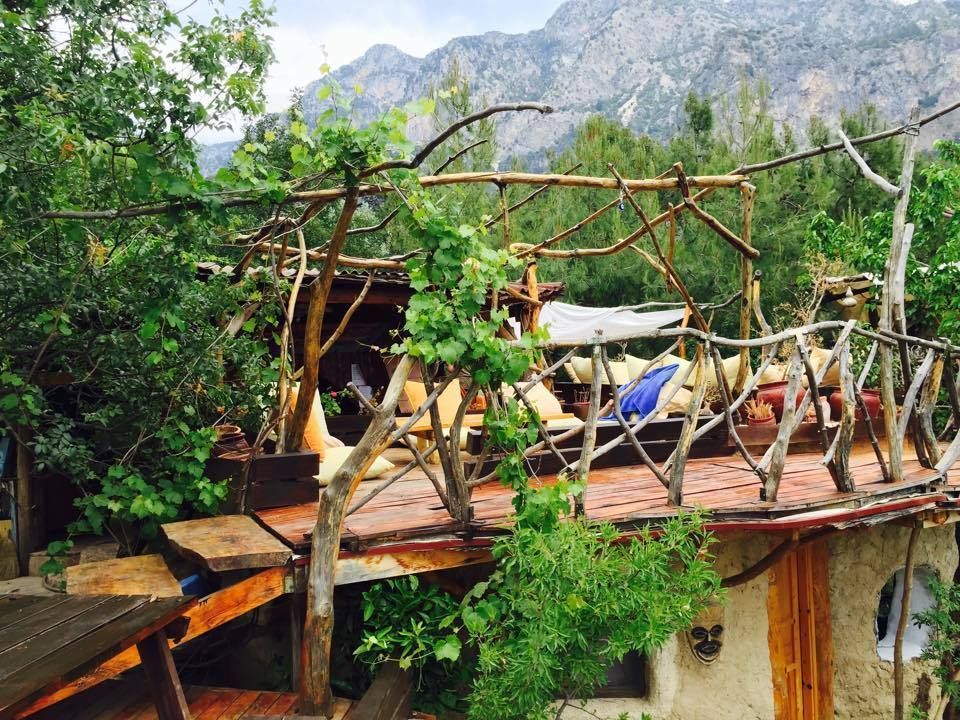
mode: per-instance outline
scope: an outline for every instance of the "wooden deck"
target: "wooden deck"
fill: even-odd
[[[31,716],[31,720],[142,720],[156,720],[157,716],[150,697],[143,684],[126,680],[106,682],[94,689]],[[202,687],[195,686],[184,689],[193,720],[239,720],[258,716],[281,717],[295,712],[297,700],[296,693]],[[339,699],[332,720],[341,720],[352,706],[352,701]]]
[[[710,509],[717,518],[772,518],[817,507],[850,505],[924,490],[939,477],[935,471],[922,468],[915,459],[905,460],[904,482],[896,484],[885,483],[870,448],[857,451],[850,459],[858,492],[839,493],[818,453],[789,454],[777,503],[759,501],[760,481],[739,456],[693,459],[688,462],[684,482],[684,507]],[[415,538],[448,535],[458,529],[443,507],[427,478],[412,474],[398,481],[346,520],[343,536],[344,548],[357,549]],[[644,465],[591,470],[586,500],[588,517],[623,524],[671,516],[677,511],[667,504],[667,491]],[[309,552],[309,535],[315,523],[317,506],[316,502],[258,511],[257,520],[297,552]],[[512,512],[511,492],[494,481],[476,490],[473,495],[475,518],[471,528],[475,535],[491,534],[501,527]],[[376,485],[376,481],[363,483],[357,493],[358,500]]]

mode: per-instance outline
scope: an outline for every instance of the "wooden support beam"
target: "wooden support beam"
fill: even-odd
[[[177,673],[165,632],[161,629],[136,645],[147,675],[151,692],[159,720],[190,720],[191,716]]]
[[[34,492],[33,481],[33,453],[29,445],[33,435],[29,427],[20,426],[16,434],[16,471],[14,525],[15,536],[19,566],[22,573],[26,574],[29,566],[30,555],[39,545],[41,534],[38,494]]]

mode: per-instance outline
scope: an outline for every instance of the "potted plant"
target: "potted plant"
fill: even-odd
[[[754,426],[759,425],[772,425],[777,423],[772,405],[768,402],[757,399],[751,399],[746,402],[744,406],[746,410],[748,425]]]

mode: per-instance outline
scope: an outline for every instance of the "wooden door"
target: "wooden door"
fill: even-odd
[[[769,571],[768,612],[768,635],[776,720],[828,720],[833,717],[832,688],[832,663],[833,659],[829,591],[828,550],[824,542],[802,546],[788,555]]]

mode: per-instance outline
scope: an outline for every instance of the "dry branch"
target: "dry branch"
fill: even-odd
[[[891,183],[871,169],[864,158],[855,149],[841,128],[838,132],[844,147],[847,153],[859,168],[866,179],[877,185],[880,189],[889,194],[895,196],[899,196],[901,189]]]
[[[459,119],[437,135],[427,143],[411,158],[407,160],[394,160],[381,163],[365,170],[360,173],[360,178],[368,177],[377,173],[393,169],[416,169],[444,142],[460,130],[478,121],[499,113],[533,110],[543,114],[549,114],[553,112],[553,108],[545,104],[528,102],[493,105]]]

